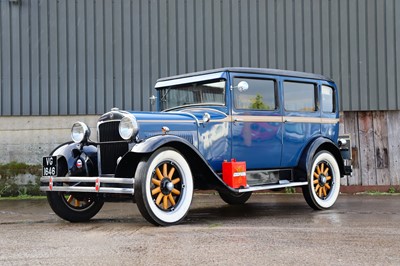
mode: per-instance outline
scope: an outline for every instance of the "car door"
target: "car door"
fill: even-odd
[[[277,80],[272,77],[264,77],[248,75],[235,75],[232,82],[232,157],[239,161],[246,161],[247,170],[278,168],[280,167],[282,148],[282,117],[279,106],[278,87]],[[242,86],[242,84],[247,84],[247,88]]]
[[[299,80],[287,79],[282,82],[284,118],[283,143],[283,149],[281,167],[292,167],[296,166],[303,150],[310,140],[320,135],[321,129],[321,115],[318,104],[318,84],[314,82],[306,80]]]

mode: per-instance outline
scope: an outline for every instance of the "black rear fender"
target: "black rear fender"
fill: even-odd
[[[309,143],[303,152],[298,164],[295,170],[295,175],[296,181],[307,181],[307,177],[311,170],[312,164],[312,160],[315,154],[322,150],[330,152],[335,158],[339,166],[341,178],[345,175],[344,162],[342,156],[339,149],[331,140],[324,138],[320,137]]]

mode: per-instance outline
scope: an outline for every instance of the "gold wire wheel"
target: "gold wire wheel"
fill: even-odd
[[[330,165],[323,162],[319,162],[314,170],[313,177],[314,177],[313,184],[315,190],[316,196],[317,194],[319,198],[324,199],[327,197],[331,188],[332,177],[330,176],[331,172]]]
[[[160,209],[165,210],[173,210],[179,199],[181,192],[182,187],[180,184],[181,180],[178,172],[173,164],[165,162],[157,167],[151,180],[152,183],[151,188],[151,192],[153,199],[155,203]]]

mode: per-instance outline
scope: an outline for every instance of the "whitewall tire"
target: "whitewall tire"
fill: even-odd
[[[194,185],[191,171],[189,165],[184,157],[176,150],[172,148],[166,147],[156,151],[146,160],[142,160],[138,165],[135,175],[135,199],[139,209],[144,218],[155,225],[171,225],[176,224],[182,221],[186,215],[190,207],[192,201]]]
[[[303,194],[309,206],[317,210],[328,209],[334,205],[338,197],[340,189],[340,172],[338,164],[336,160],[332,154],[327,151],[320,151],[315,155],[310,169],[310,173],[308,173],[308,185],[303,187]]]

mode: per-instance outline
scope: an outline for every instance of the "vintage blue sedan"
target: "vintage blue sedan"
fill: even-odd
[[[150,99],[157,107],[158,112],[141,112],[120,110],[115,108],[100,117],[97,124],[97,141],[90,140],[90,128],[82,122],[76,122],[72,127],[71,136],[73,141],[57,147],[50,155],[43,158],[43,175],[41,179],[41,190],[46,192],[49,204],[55,213],[63,219],[73,222],[86,221],[98,213],[105,201],[133,200],[146,220],[156,225],[170,225],[179,223],[184,219],[190,207],[194,190],[216,190],[227,204],[244,204],[255,191],[301,187],[306,201],[311,207],[317,210],[330,208],[336,202],[340,188],[340,178],[351,173],[351,163],[350,140],[348,136],[339,136],[339,122],[338,91],[334,82],[324,76],[308,73],[270,69],[248,68],[223,68],[158,79],[155,88],[158,94]]]

